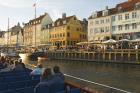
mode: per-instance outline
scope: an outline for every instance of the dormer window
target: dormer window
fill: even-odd
[[[96,18],[97,16],[97,12],[94,12],[92,15],[93,18]]]
[[[118,11],[119,13],[122,12],[123,12],[123,11],[122,7],[118,7]]]
[[[104,10],[102,13],[103,16],[107,16],[109,14],[109,10]]]
[[[57,23],[57,26],[61,25],[60,24],[59,20]]]
[[[65,21],[64,19],[63,24],[66,24],[66,20]]]
[[[139,2],[135,4],[135,9],[140,9],[140,2]]]
[[[52,26],[54,26],[54,23],[52,23]]]

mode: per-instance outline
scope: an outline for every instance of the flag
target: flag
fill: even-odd
[[[36,7],[36,3],[35,4],[34,2],[33,7]]]

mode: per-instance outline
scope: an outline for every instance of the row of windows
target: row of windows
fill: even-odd
[[[115,26],[112,26],[112,31],[116,31],[118,29],[120,31],[124,29],[126,30],[133,29],[137,29],[138,24],[134,23],[132,24],[128,24]]]
[[[97,20],[96,19],[95,24],[100,24],[109,23],[110,21],[108,18],[106,19]]]
[[[94,33],[98,33],[109,32],[110,30],[110,28],[108,27],[104,27],[100,28],[90,29],[90,33],[92,34],[94,30]]]
[[[121,14],[117,16],[113,16],[112,17],[112,21],[116,21],[118,16],[118,19],[119,21],[124,19],[127,20],[131,18],[133,18],[131,19],[137,18],[137,12],[133,12],[130,14],[131,13],[126,13],[124,16]]]
[[[65,37],[65,33],[61,33],[59,34],[54,34],[50,35],[50,38],[54,38]]]
[[[76,45],[76,43],[80,42],[78,41],[60,41],[58,42],[54,42],[53,44],[54,46],[58,46],[59,44],[59,46],[72,45]],[[67,44],[65,43],[67,42]]]

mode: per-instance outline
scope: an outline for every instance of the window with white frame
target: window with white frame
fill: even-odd
[[[129,19],[129,14],[125,14],[125,20]]]
[[[101,24],[105,23],[104,22],[104,20],[101,20]]]
[[[107,23],[111,22],[110,21],[107,17],[106,22]]]
[[[137,12],[132,12],[132,18],[136,18],[137,16]]]
[[[116,30],[116,26],[112,26],[112,31],[115,31]]]
[[[118,28],[119,31],[122,30],[122,25],[119,25]]]
[[[132,29],[137,29],[137,24],[135,23],[132,24]]]
[[[114,16],[112,16],[112,21],[115,21],[116,19],[116,17]]]
[[[122,20],[122,15],[118,15],[118,19],[119,21]]]
[[[125,26],[125,30],[129,30],[129,24],[126,24]]]
[[[99,24],[99,21],[97,20],[96,19],[95,24]]]

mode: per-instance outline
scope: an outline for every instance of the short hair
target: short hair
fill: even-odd
[[[38,68],[43,68],[43,65],[42,64],[38,64]]]
[[[53,70],[55,74],[56,73],[59,73],[60,71],[60,70],[59,66],[54,66]]]

